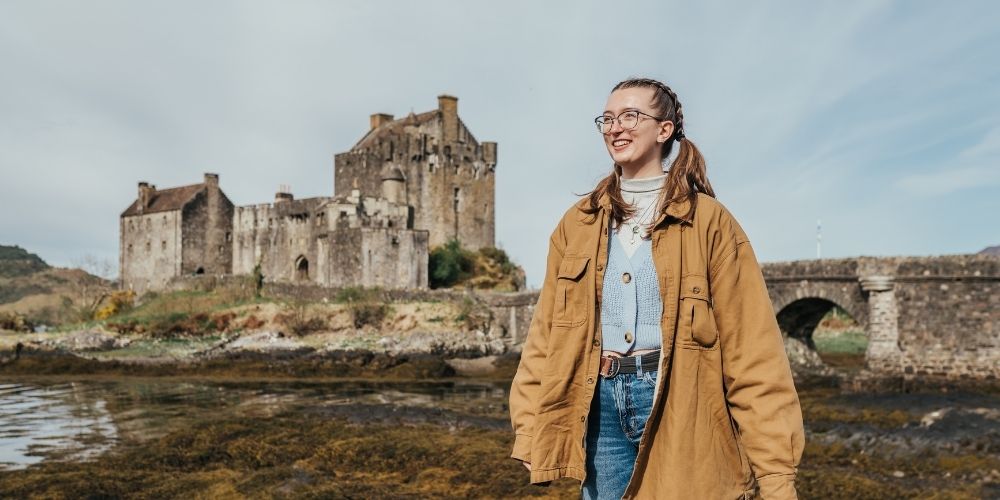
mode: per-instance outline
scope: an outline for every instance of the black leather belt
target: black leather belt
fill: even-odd
[[[636,356],[624,356],[620,357],[606,356],[602,356],[600,360],[600,375],[605,378],[611,378],[620,373],[637,373],[637,363],[641,364],[643,371],[656,371],[658,368],[660,353],[659,349],[648,353]]]

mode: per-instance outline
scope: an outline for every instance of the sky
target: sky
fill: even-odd
[[[288,185],[298,198],[333,195],[333,155],[347,150],[368,130],[370,113],[404,114],[435,109],[439,93],[457,95],[460,116],[479,141],[498,141],[496,176],[496,244],[526,269],[528,285],[538,287],[543,276],[549,235],[566,209],[611,171],[611,160],[591,120],[602,111],[611,87],[629,76],[650,76],[670,84],[684,105],[686,134],[703,152],[716,197],[738,218],[762,263],[816,258],[819,222],[823,258],[974,253],[1000,242],[1000,3],[981,1],[654,2],[296,1],[5,1],[0,4],[0,244],[18,244],[54,265],[70,266],[89,256],[118,263],[118,216],[135,199],[137,181],[148,181],[162,188],[201,182],[204,172],[219,173],[221,187],[236,205],[270,202],[279,185]]]

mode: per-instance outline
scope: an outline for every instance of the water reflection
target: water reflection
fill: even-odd
[[[43,386],[29,386],[18,384],[0,384],[0,467],[9,468],[28,465],[49,458],[80,460],[99,454],[113,446],[118,436],[117,429],[103,399],[92,397],[86,387],[76,382]]]
[[[306,382],[245,382],[213,383],[154,379],[147,380],[17,383],[0,384],[0,470],[20,468],[44,460],[85,460],[126,441],[137,443],[156,438],[198,422],[224,416],[246,416],[266,418],[288,411],[314,411],[356,409],[362,412],[374,407],[444,410],[494,419],[507,419],[507,384],[468,381],[456,382],[392,382],[370,381]],[[385,419],[392,412],[378,412]]]

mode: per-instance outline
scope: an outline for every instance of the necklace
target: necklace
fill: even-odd
[[[635,244],[635,240],[643,226],[649,227],[651,224],[641,222],[653,209],[657,204],[655,201],[646,207],[641,214],[634,215],[629,221],[632,221],[631,235],[629,243],[633,245]]]

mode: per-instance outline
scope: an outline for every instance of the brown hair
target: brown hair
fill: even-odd
[[[707,177],[705,160],[696,146],[684,135],[682,106],[674,92],[666,85],[656,80],[647,78],[630,78],[617,84],[611,91],[632,88],[652,88],[654,92],[652,107],[659,116],[674,123],[675,129],[673,136],[662,144],[661,159],[667,158],[671,152],[675,141],[681,143],[678,155],[671,165],[660,198],[657,214],[663,213],[670,204],[680,202],[686,199],[690,202],[690,208],[684,218],[689,219],[693,217],[697,201],[697,192],[702,192],[714,198],[715,194]],[[620,191],[620,177],[622,170],[618,164],[614,164],[612,173],[600,181],[594,189],[584,195],[589,195],[589,208],[582,210],[588,214],[595,214],[599,209],[599,200],[606,192],[609,196],[613,221],[616,225],[620,225],[624,219],[633,216],[635,209],[625,203]]]

